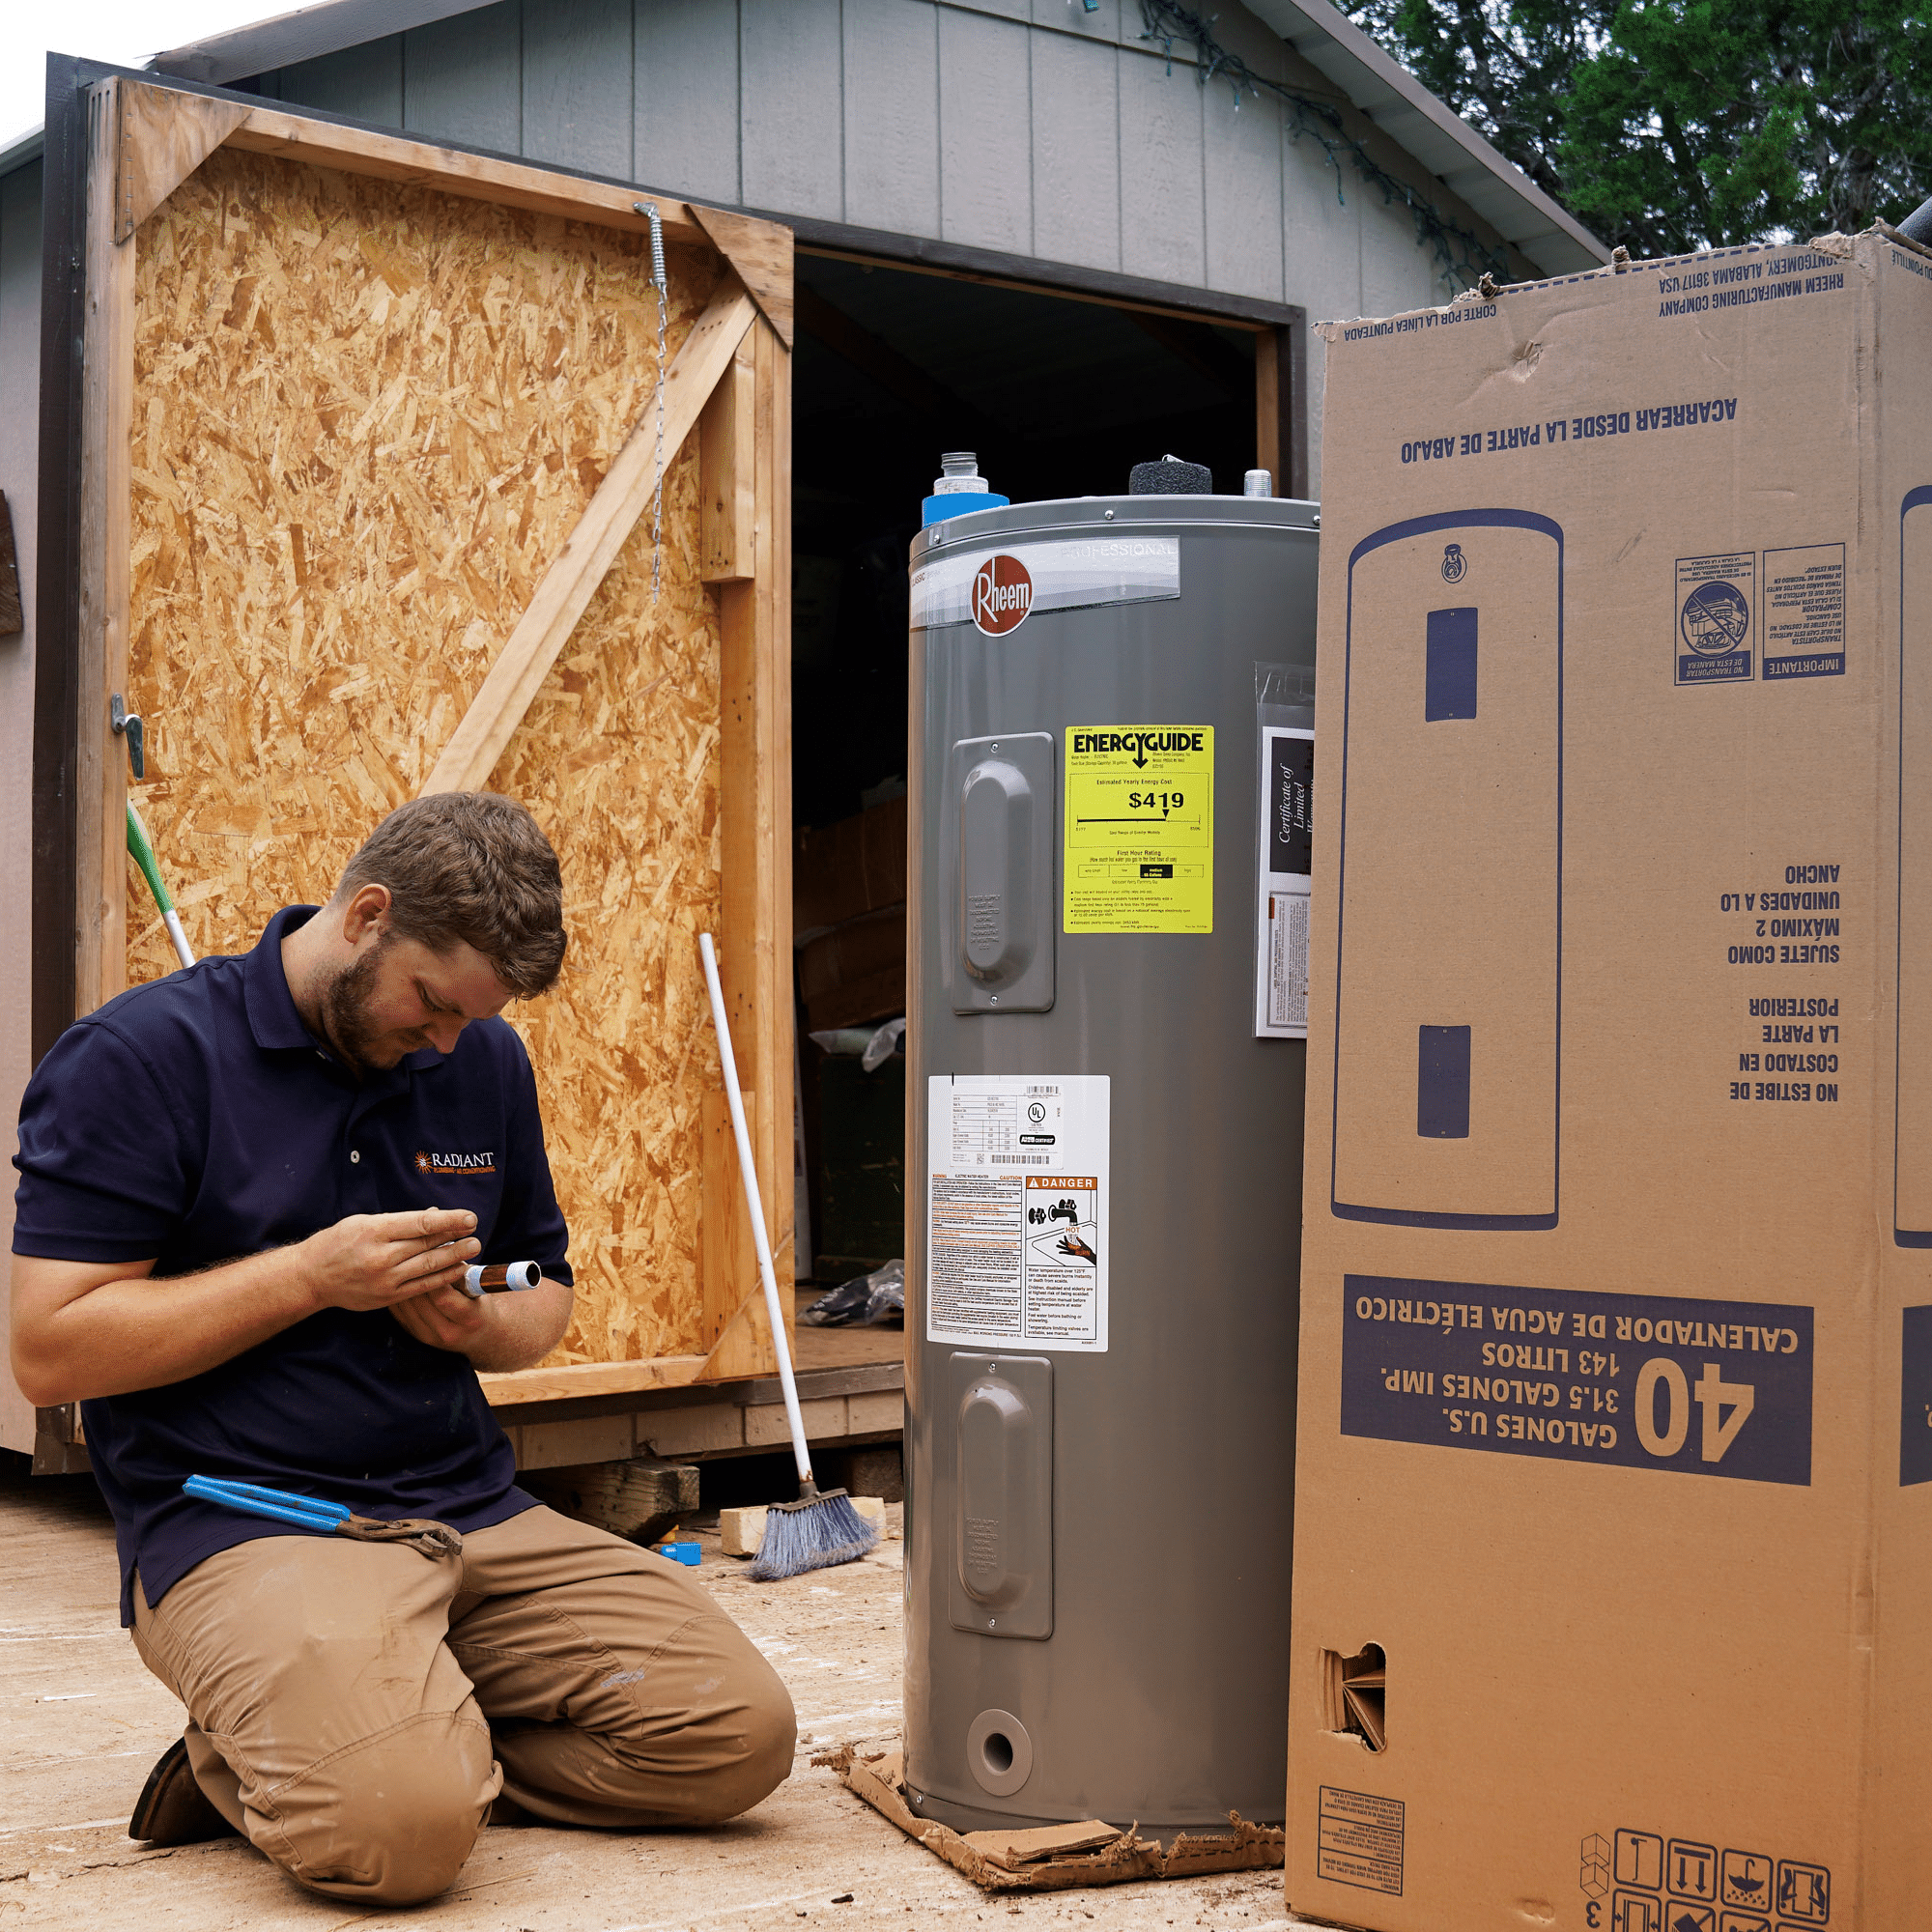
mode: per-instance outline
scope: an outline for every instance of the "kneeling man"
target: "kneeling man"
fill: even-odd
[[[283,909],[247,954],[216,957],[120,996],[65,1032],[32,1078],[20,1114],[11,1345],[19,1387],[38,1405],[81,1401],[90,1456],[117,1524],[124,1617],[145,1662],[187,1706],[186,1734],[156,1767],[129,1831],[171,1844],[238,1831],[306,1887],[344,1898],[398,1905],[445,1889],[491,1815],[611,1828],[713,1823],[756,1804],[788,1774],[796,1732],[790,1698],[769,1664],[680,1566],[540,1507],[514,1487],[514,1458],[473,1373],[529,1366],[565,1333],[573,1293],[528,1060],[500,1009],[552,984],[564,954],[559,869],[548,840],[523,807],[490,794],[418,799],[387,817],[352,861],[327,905]],[[194,1472],[326,1498],[383,1524],[426,1519],[426,1532],[309,1532],[183,1494]],[[474,1263],[538,1263],[535,1289],[471,1299],[461,1284]]]

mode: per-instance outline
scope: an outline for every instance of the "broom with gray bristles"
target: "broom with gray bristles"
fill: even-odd
[[[797,1395],[781,1303],[712,939],[708,933],[699,935],[699,947],[717,1037],[726,1094],[799,1478],[799,1500],[770,1505],[759,1548],[750,1573],[754,1580],[774,1580],[860,1559],[875,1546],[878,1531],[857,1514],[844,1489],[820,1492],[814,1483]]]

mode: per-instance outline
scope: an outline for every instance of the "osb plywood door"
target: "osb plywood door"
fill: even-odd
[[[197,952],[246,951],[278,906],[325,899],[355,846],[384,813],[414,795],[654,387],[659,326],[645,241],[610,230],[225,150],[185,182],[137,234],[129,702],[149,721],[148,781],[133,790]],[[579,1286],[577,1318],[554,1362],[617,1361],[702,1350],[698,1275],[702,1093],[719,1079],[695,936],[719,921],[720,638],[715,605],[697,576],[696,439],[667,469],[658,596],[648,511],[598,592],[490,781],[535,811],[562,859],[570,947],[559,987],[508,1012],[531,1051]],[[667,355],[673,355],[719,274],[712,259],[673,247]],[[129,982],[157,978],[176,964],[165,933],[129,867]]]

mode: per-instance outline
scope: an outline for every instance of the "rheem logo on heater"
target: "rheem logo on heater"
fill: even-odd
[[[987,558],[974,575],[971,596],[971,610],[974,623],[984,635],[1001,636],[1017,629],[1030,611],[1034,591],[1032,578],[1025,565],[1014,555],[997,554]]]

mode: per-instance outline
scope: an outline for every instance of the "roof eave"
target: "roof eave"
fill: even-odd
[[[323,0],[318,4],[207,38],[156,55],[147,64],[151,71],[217,86],[306,61],[494,4],[492,0]]]
[[[44,127],[36,127],[24,132],[0,148],[0,178],[10,174],[41,156],[44,148]]]
[[[1244,0],[1245,5],[1370,118],[1545,272],[1553,275],[1593,270],[1610,260],[1606,246],[1326,0]]]

